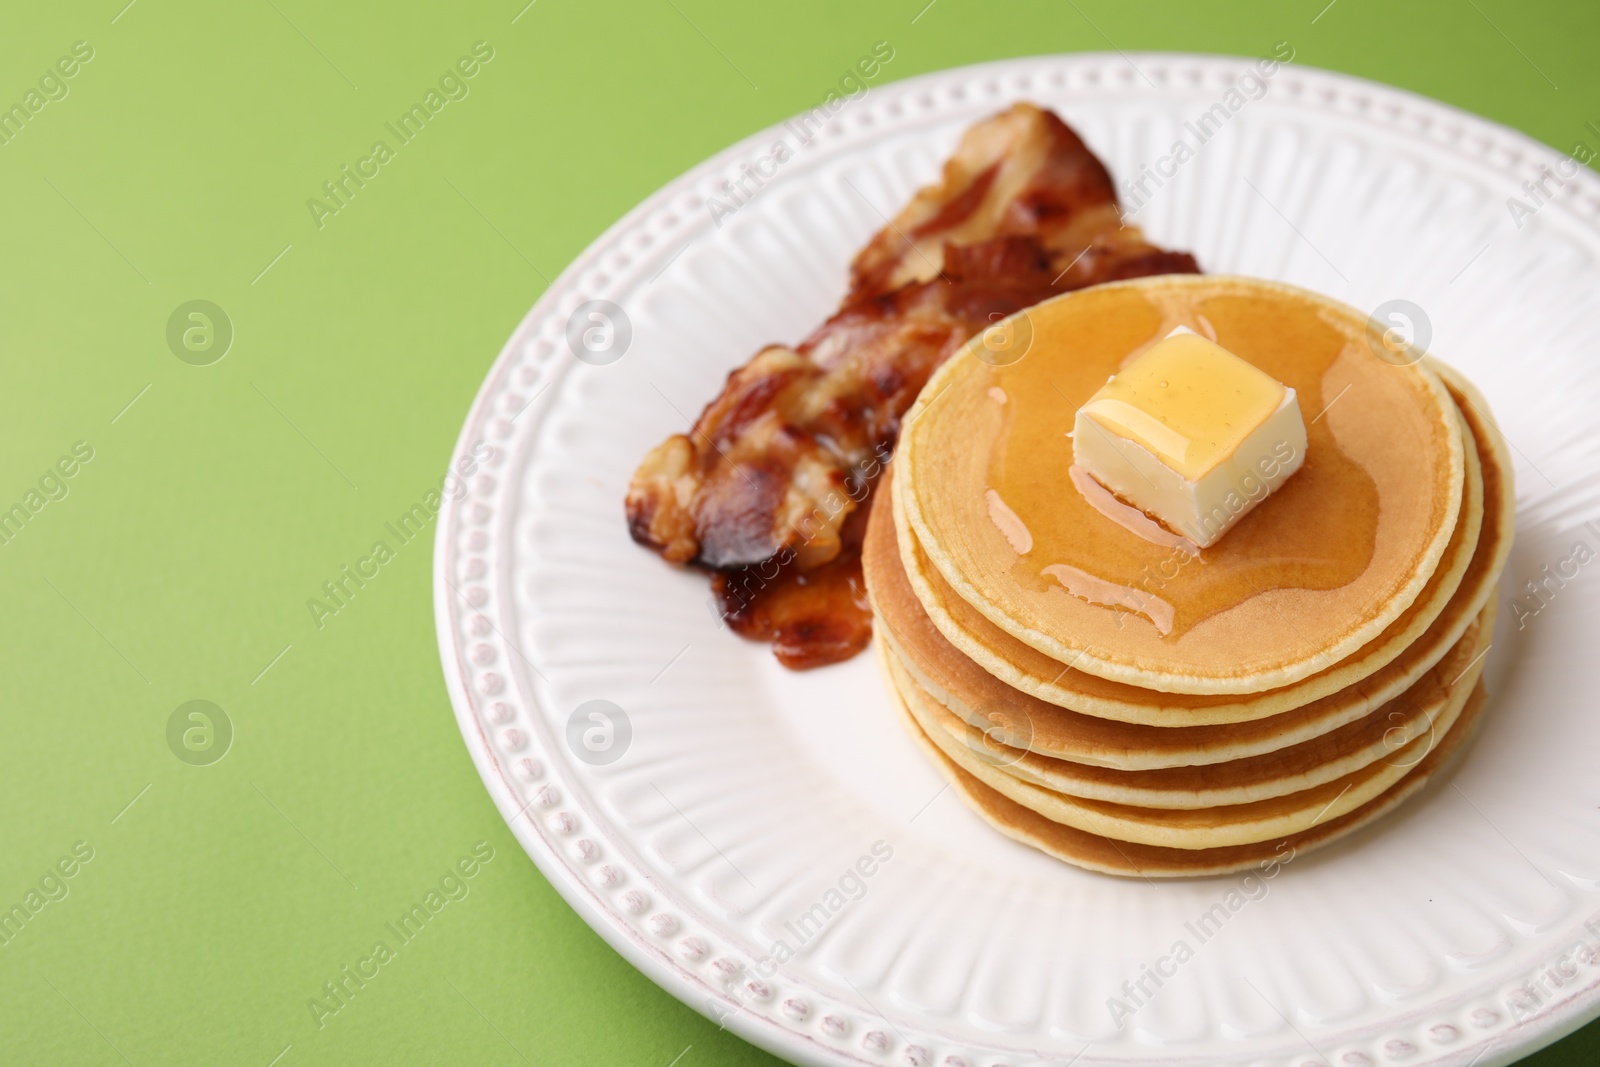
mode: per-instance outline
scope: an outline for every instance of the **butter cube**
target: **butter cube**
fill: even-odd
[[[1303,464],[1308,440],[1295,392],[1246,361],[1182,325],[1129,363],[1078,410],[1072,435],[1075,463],[1123,500],[1139,508],[1203,548],[1214,544],[1229,528],[1286,481]]]

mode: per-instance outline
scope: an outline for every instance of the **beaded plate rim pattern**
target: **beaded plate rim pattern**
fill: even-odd
[[[1139,1062],[1361,1067],[1391,1063],[1460,1067],[1506,1064],[1600,1016],[1600,940],[1582,931],[1600,932],[1600,902],[1584,900],[1588,916],[1567,914],[1529,935],[1538,942],[1501,974],[1486,964],[1473,992],[1436,1003],[1396,1003],[1388,1016],[1309,1042],[1284,1014],[1288,1030],[1267,1036],[1166,1047],[1069,1041],[1040,1029],[983,1035],[892,1002],[888,1015],[858,990],[820,982],[810,972],[765,974],[740,936],[727,932],[725,919],[647,856],[640,834],[594,796],[594,769],[570,756],[565,709],[550,709],[543,689],[562,667],[526,636],[527,596],[517,581],[534,523],[563,521],[523,485],[524,471],[553,446],[540,433],[565,400],[561,386],[580,366],[566,341],[569,316],[589,300],[627,301],[665,275],[682,251],[717,229],[707,205],[744,166],[760,161],[787,128],[775,126],[734,145],[667,184],[600,236],[543,294],[507,342],[469,411],[453,458],[488,455],[482,466],[440,510],[434,564],[435,615],[446,683],[465,743],[495,803],[524,849],[580,916],[630,962],[676,997],[756,1044],[797,1063],[1021,1067],[1025,1064],[1078,1062],[1084,1067]],[[964,126],[1018,98],[1068,104],[1068,121],[1102,101],[1182,119],[1212,104],[1247,69],[1248,59],[1156,53],[1083,54],[1011,60],[929,74],[873,88],[830,120],[773,187],[814,182],[820,163],[869,159],[899,131]],[[1495,171],[1509,195],[1563,156],[1521,134],[1408,92],[1289,63],[1276,72],[1263,99],[1299,122],[1313,141],[1324,127],[1405,136],[1433,157]],[[1553,234],[1592,249],[1600,246],[1600,180],[1584,168],[1556,200],[1541,206],[1537,241]],[[1153,197],[1154,217],[1136,219],[1159,244],[1192,248],[1167,232]],[[769,650],[722,635],[744,657],[769,657]],[[718,375],[755,349],[718,352]],[[1320,268],[1302,246],[1295,284]],[[1119,164],[1085,133],[1120,180]],[[574,619],[573,629],[601,625],[593,619]]]

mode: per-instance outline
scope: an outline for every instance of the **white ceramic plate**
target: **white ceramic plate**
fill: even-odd
[[[457,457],[487,443],[495,453],[439,517],[435,593],[444,669],[463,735],[489,790],[527,852],[575,909],[622,954],[670,992],[760,1046],[803,1064],[1133,1064],[1253,1065],[1504,1064],[1600,1015],[1600,734],[1594,628],[1600,617],[1599,444],[1600,181],[1585,169],[1540,206],[1520,185],[1563,157],[1517,133],[1394,89],[1290,64],[1225,105],[1249,60],[1141,54],[1047,57],[961,69],[870,89],[716,225],[707,202],[745,163],[770,173],[782,126],[751,137],[672,182],[599,238],[538,301],[505,347],[468,415]],[[850,255],[936,171],[966,125],[1020,98],[1056,108],[1124,180],[1148,166],[1173,173],[1136,216],[1159,244],[1196,252],[1204,268],[1288,280],[1371,310],[1396,299],[1426,310],[1434,352],[1464,368],[1485,391],[1517,454],[1519,529],[1490,667],[1492,701],[1484,731],[1459,768],[1396,816],[1262,880],[1219,879],[1153,884],[1082,873],[1004,839],[966,811],[895,720],[872,657],[800,675],[715,624],[704,577],[673,570],[629,540],[621,512],[626,479],[645,451],[690,418],[764,341],[799,339],[837,304]],[[566,338],[573,310],[594,299],[622,307],[632,335],[609,365],[578,361]],[[1181,166],[1161,162],[1190,123],[1221,101],[1228,118]],[[608,744],[603,723],[573,714],[593,699],[621,708]],[[1173,974],[1136,997],[1129,994],[1148,966]],[[798,952],[780,965],[767,962],[779,940]],[[1516,225],[1508,197],[1535,209]],[[1183,940],[1193,957],[1165,960]]]

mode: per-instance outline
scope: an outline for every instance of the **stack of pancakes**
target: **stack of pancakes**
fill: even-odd
[[[1226,873],[1326,843],[1388,812],[1417,790],[1470,738],[1484,697],[1479,677],[1494,627],[1494,587],[1510,548],[1515,501],[1506,449],[1482,399],[1456,372],[1430,359],[1414,361],[1354,310],[1291,287],[1239,278],[1171,276],[1098,287],[1041,304],[994,336],[976,339],[941,368],[910,413],[865,536],[864,563],[883,670],[912,730],[971,807],[1005,834],[1086,869],[1143,877]],[[1197,330],[1296,389],[1309,435],[1304,467],[1203,551],[1102,506],[1092,508],[1069,475],[1073,414],[1108,375],[1178,324]]]

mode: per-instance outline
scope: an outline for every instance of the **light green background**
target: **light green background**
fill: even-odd
[[[80,439],[95,456],[0,553],[4,734],[0,746],[0,908],[16,902],[79,840],[95,857],[0,953],[0,1063],[32,1064],[339,1064],[544,1063],[698,1067],[773,1062],[659,991],[594,936],[547,885],[504,828],[463,748],[441,680],[430,599],[431,529],[319,631],[304,603],[439,479],[471,398],[503,341],[546,283],[605,227],[659,185],[719,148],[817,102],[840,72],[881,38],[897,49],[888,78],[1027,53],[1118,48],[1261,54],[1288,38],[1302,63],[1352,72],[1439,97],[1567,149],[1600,114],[1600,7],[1580,2],[1309,0],[1255,4],[897,2],[770,5],[657,0],[620,7],[563,0],[519,0],[326,6],[305,0],[98,0],[7,7],[0,37],[0,104],[18,100],[74,41],[88,40],[96,55],[0,154],[0,508],[17,501]],[[496,50],[471,87],[319,232],[304,203],[478,39]],[[496,856],[422,934],[319,1031],[306,1002],[482,839]],[[238,332],[227,358],[207,368],[180,363],[164,341],[168,314],[194,297],[221,304]],[[212,767],[180,763],[164,739],[170,712],[195,697],[216,701],[237,727],[232,750]],[[1600,1051],[1594,1028],[1530,1063],[1593,1063]]]

